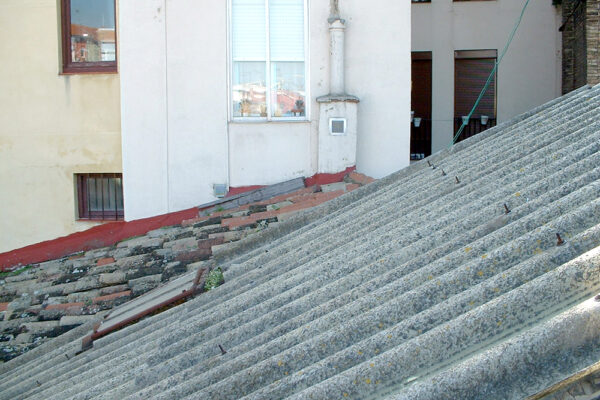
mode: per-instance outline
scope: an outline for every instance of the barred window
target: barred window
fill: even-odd
[[[124,216],[123,205],[122,174],[118,173],[92,173],[88,174],[76,174],[77,191],[78,199],[78,219],[104,220],[122,220]]]

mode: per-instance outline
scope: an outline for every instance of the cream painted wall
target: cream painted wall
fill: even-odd
[[[74,174],[89,172],[121,172],[119,93],[118,75],[59,75],[60,51],[59,13],[56,0],[1,0],[0,5],[0,26],[3,32],[0,47],[2,58],[0,65],[0,166],[0,253],[88,228],[95,223],[76,221]]]
[[[192,207],[213,200],[212,184],[227,183],[231,186],[270,184],[301,176],[311,176],[317,172],[319,109],[315,99],[329,92],[329,44],[328,29],[329,1],[309,0],[309,82],[310,106],[308,122],[228,123],[227,0],[149,0],[142,3],[131,0],[120,0],[120,60],[125,203],[125,218],[134,219]],[[342,0],[340,4],[342,16],[347,19],[346,54],[346,86],[348,92],[361,98],[359,106],[357,169],[377,178],[408,165],[409,153],[410,85],[410,2],[394,0],[372,0],[367,7],[364,0]]]
[[[432,51],[432,117],[433,121],[432,148],[433,152],[443,149],[451,143],[453,132],[454,100],[454,50],[497,49],[500,54],[521,11],[525,1],[507,0],[456,2],[449,0],[432,0],[432,3],[412,4],[412,51]],[[550,0],[530,2],[520,27],[498,70],[497,83],[497,115],[499,123],[561,95],[561,73],[560,16]]]

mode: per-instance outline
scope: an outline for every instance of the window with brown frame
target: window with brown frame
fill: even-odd
[[[91,173],[87,174],[75,174],[77,189],[78,219],[104,220],[122,220],[124,216],[123,205],[122,174],[118,173]]]
[[[115,0],[61,0],[63,73],[113,73],[117,71],[117,63],[116,52],[117,48],[115,14],[116,16]]]

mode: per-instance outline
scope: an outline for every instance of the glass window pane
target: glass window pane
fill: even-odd
[[[91,210],[95,209],[96,189],[96,179],[92,178],[88,178],[87,184],[88,194],[88,208]]]
[[[232,5],[232,47],[233,59],[241,61],[266,61],[266,12],[264,0],[233,0]]]
[[[233,89],[232,93],[233,113],[234,117],[267,117],[266,96],[266,62],[233,62]]]
[[[123,210],[122,182],[122,178],[115,178],[116,188],[116,198],[117,210],[122,212]]]
[[[71,0],[70,6],[71,18],[71,49],[73,62],[85,62],[116,61],[115,46],[115,13],[114,0]]]
[[[304,62],[273,62],[271,65],[271,70],[272,86],[271,91],[272,113],[272,117],[284,117],[305,116],[305,75]]]
[[[272,61],[304,61],[304,0],[269,0],[270,57]]]
[[[113,178],[109,178],[111,179],[107,179],[108,183],[105,188],[105,209],[108,210],[114,211],[116,209],[115,204],[115,179]]]

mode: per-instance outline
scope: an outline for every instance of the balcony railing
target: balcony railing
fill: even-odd
[[[411,154],[410,156],[411,160],[419,160],[431,155],[431,141],[432,123],[430,119],[421,118],[419,127],[416,127],[414,121],[411,125]]]
[[[465,139],[475,135],[492,127],[496,126],[496,118],[488,118],[487,122],[485,125],[481,123],[481,118],[471,118],[459,137],[458,136],[457,143]],[[461,117],[456,117],[454,123],[454,134],[456,134],[460,128],[463,122]]]

